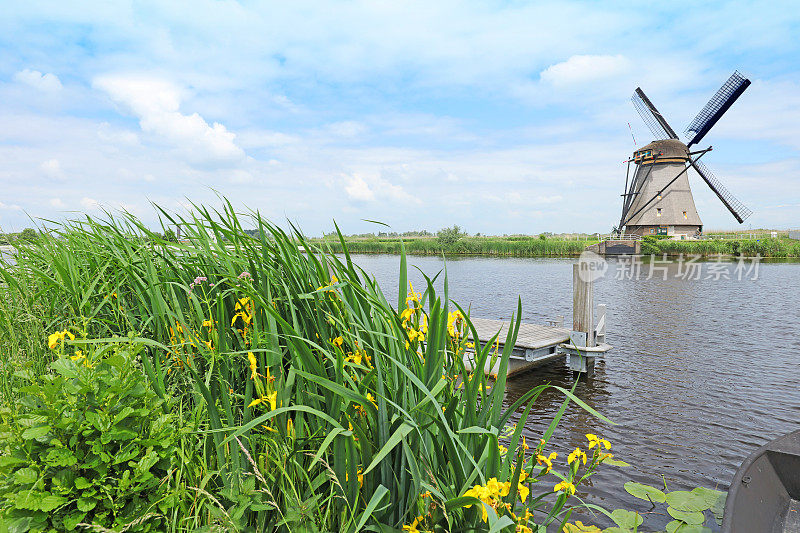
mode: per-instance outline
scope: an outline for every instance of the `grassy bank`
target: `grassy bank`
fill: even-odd
[[[419,293],[407,290],[405,259],[401,255],[400,292],[389,300],[371,278],[348,260],[325,254],[298,234],[290,235],[254,215],[246,221],[260,230],[256,239],[245,234],[231,209],[218,217],[200,209],[197,219],[181,222],[190,242],[174,245],[132,218],[114,221],[86,219],[62,225],[48,235],[18,245],[15,264],[0,264],[0,419],[0,525],[15,531],[67,531],[93,527],[97,531],[439,531],[458,530],[533,531],[540,525],[560,526],[569,516],[575,487],[586,481],[607,457],[602,445],[557,464],[546,445],[569,400],[591,410],[565,389],[565,404],[539,443],[526,444],[520,433],[544,386],[535,387],[509,407],[503,405],[506,366],[517,328],[510,328],[504,353],[492,352],[491,341],[472,361],[481,369],[489,358],[500,358],[500,378],[490,384],[481,372],[470,374],[463,360],[471,325],[468,316],[429,284]],[[508,426],[511,416],[520,417],[519,424]],[[298,252],[298,241],[309,253]]]
[[[596,241],[542,239],[531,237],[463,237],[452,243],[444,243],[436,237],[404,239],[402,246],[399,238],[345,239],[346,246],[351,253],[390,254],[399,254],[403,245],[407,254],[429,255],[450,254],[530,257],[565,256],[579,256],[586,246]],[[340,253],[344,250],[340,240],[326,238],[325,240],[316,240],[315,243],[329,247],[332,252]]]
[[[645,237],[642,244],[641,253],[647,255],[653,254],[660,255],[665,254],[673,256],[683,255],[699,255],[708,257],[718,255],[741,255],[750,257],[758,255],[769,258],[800,258],[800,241],[783,238],[766,238],[758,240],[724,240],[720,239],[698,240],[680,240],[658,239],[651,237]]]

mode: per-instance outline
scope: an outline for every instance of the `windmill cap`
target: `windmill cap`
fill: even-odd
[[[658,156],[655,162],[678,159],[686,160],[688,157],[688,149],[686,145],[679,140],[673,139],[655,140],[654,141],[638,149],[634,154],[634,158],[640,158],[644,157],[649,158],[653,156]],[[648,155],[646,152],[650,152]]]

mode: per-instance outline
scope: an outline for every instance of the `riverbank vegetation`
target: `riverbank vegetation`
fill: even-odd
[[[528,257],[577,257],[584,251],[587,245],[597,242],[596,240],[564,240],[524,236],[502,237],[459,236],[460,238],[443,240],[438,237],[421,237],[408,240],[399,238],[374,238],[346,240],[344,244],[338,240],[327,239],[313,241],[326,247],[333,253],[343,253],[345,244],[350,253],[389,254],[399,254],[403,247],[408,254],[423,255],[433,255],[448,254]]]
[[[530,531],[541,525],[559,526],[569,518],[575,490],[611,457],[605,444],[589,441],[566,460],[547,447],[549,438],[570,400],[595,413],[567,390],[561,410],[539,442],[526,443],[521,430],[544,386],[535,387],[509,406],[503,404],[508,349],[499,354],[490,343],[474,355],[472,364],[481,369],[489,359],[500,359],[500,378],[490,383],[482,372],[470,373],[463,360],[472,328],[468,314],[429,284],[419,292],[407,288],[405,260],[401,255],[400,292],[392,304],[372,279],[349,260],[323,253],[297,233],[290,235],[254,215],[247,221],[259,229],[257,239],[242,232],[242,222],[229,206],[220,217],[198,207],[198,218],[181,222],[189,242],[176,244],[163,239],[132,217],[102,221],[89,218],[64,224],[29,242],[18,243],[13,264],[2,264],[0,292],[0,521],[11,531],[68,531],[85,528],[101,531],[433,531],[459,530]],[[509,329],[506,346],[512,346],[519,322]]]
[[[695,255],[709,257],[721,255],[742,256],[753,257],[757,255],[767,258],[800,258],[800,241],[787,238],[738,239],[675,240],[651,236],[647,236],[642,239],[641,253],[645,255],[652,255],[684,256]]]

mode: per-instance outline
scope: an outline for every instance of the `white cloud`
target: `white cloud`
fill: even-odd
[[[22,210],[21,206],[14,204],[6,204],[2,202],[0,202],[0,209],[7,210],[11,210],[18,211]]]
[[[13,79],[18,82],[22,83],[41,91],[51,93],[61,91],[62,85],[59,79],[55,74],[49,73],[42,74],[41,72],[36,70],[25,69],[14,74]]]
[[[143,131],[159,136],[186,154],[193,162],[200,163],[231,164],[241,162],[246,154],[234,141],[236,135],[228,130],[225,126],[217,122],[210,125],[197,113],[187,115],[180,113],[179,108],[185,94],[179,87],[165,80],[129,75],[109,75],[95,78],[93,85],[104,91],[115,101],[125,106],[140,119],[140,125]]]
[[[51,159],[41,163],[40,168],[43,173],[48,177],[56,179],[61,178],[63,174],[60,163],[57,159]]]
[[[375,195],[363,177],[357,174],[343,176],[345,181],[345,191],[352,200],[365,202],[375,200]]]
[[[52,207],[57,208],[65,208],[66,206],[63,201],[59,198],[53,198],[49,200],[49,203]]]
[[[98,201],[94,199],[87,197],[83,197],[80,202],[81,206],[85,208],[86,209],[96,209],[100,205]]]
[[[249,172],[245,170],[237,169],[230,172],[229,181],[233,184],[243,184],[250,183],[254,181],[254,176]]]
[[[541,72],[540,76],[541,80],[557,87],[577,85],[617,76],[627,71],[630,66],[630,62],[624,55],[573,55],[566,61],[552,65]]]
[[[102,140],[111,144],[133,146],[139,144],[139,139],[137,134],[128,130],[114,128],[108,122],[104,122],[99,125],[97,132],[98,137]]]

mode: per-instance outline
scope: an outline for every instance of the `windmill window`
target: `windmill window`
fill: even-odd
[[[683,211],[683,215],[684,219],[688,219],[687,215],[687,211]]]
[[[657,215],[658,217],[662,216],[662,208],[657,208]]]
[[[661,194],[658,194],[657,197],[658,200],[661,200],[662,197]]]

